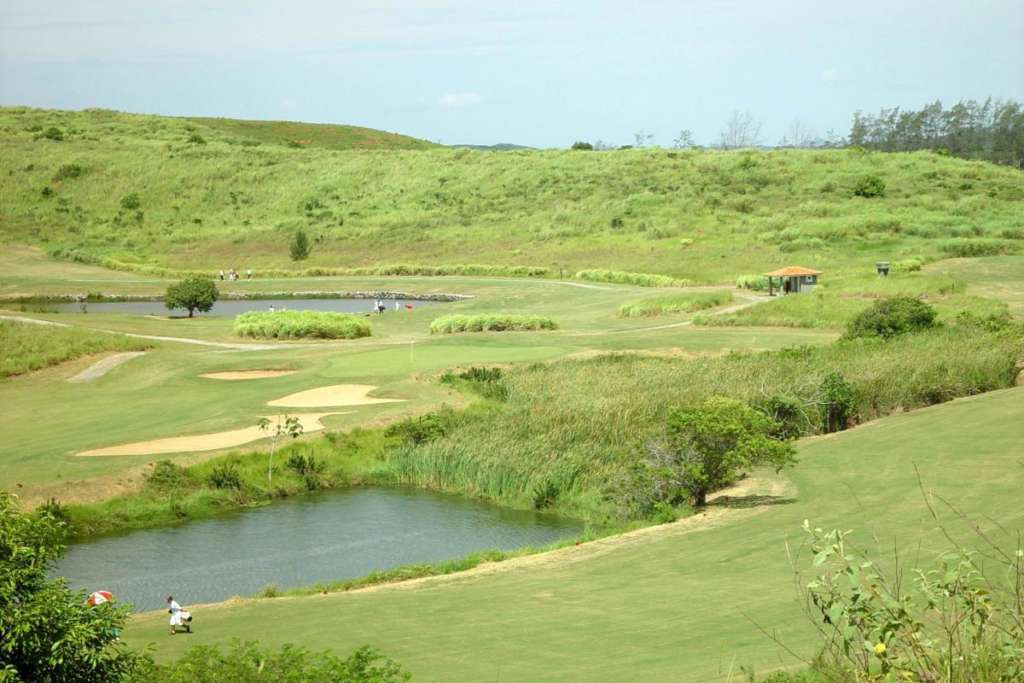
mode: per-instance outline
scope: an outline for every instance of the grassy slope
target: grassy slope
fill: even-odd
[[[334,150],[371,149],[425,149],[439,146],[427,141],[374,129],[347,125],[321,124],[287,121],[264,121],[201,117],[193,117],[186,119],[195,124],[200,132],[206,129],[271,145],[290,144]]]
[[[71,329],[0,320],[0,378],[17,375],[63,363],[85,355],[117,351],[132,351],[150,348],[153,343],[117,335],[105,334],[78,329]]]
[[[720,282],[793,262],[826,269],[826,279],[837,273],[871,270],[874,260],[940,256],[943,240],[988,236],[1012,250],[1020,243],[1024,177],[1012,169],[929,154],[866,154],[853,151],[691,152],[636,150],[601,153],[537,151],[496,154],[469,150],[349,151],[242,145],[229,135],[210,132],[205,145],[189,144],[185,119],[14,109],[0,109],[0,175],[4,180],[0,222],[4,236],[49,247],[62,246],[121,259],[197,268],[291,267],[286,244],[293,229],[307,226],[317,242],[307,266],[353,266],[391,262],[524,264],[571,270],[599,266]],[[868,173],[880,176],[888,184],[885,198],[853,198],[853,184]],[[34,128],[59,125],[68,133],[63,142],[35,138]],[[119,200],[133,191],[139,195],[142,215],[120,208]],[[53,181],[61,164],[80,164],[82,176]],[[42,187],[50,186],[55,194],[44,200]]]
[[[197,632],[189,638],[168,638],[162,612],[138,616],[124,634],[132,646],[156,642],[158,658],[172,657],[190,645],[228,642],[232,638],[257,639],[268,645],[291,642],[343,652],[369,642],[405,664],[421,680],[715,680],[748,664],[760,670],[797,663],[751,625],[750,619],[771,630],[802,655],[811,656],[818,645],[800,610],[785,546],[799,546],[801,522],[857,529],[857,539],[868,547],[872,533],[877,535],[883,557],[894,541],[904,548],[919,548],[922,561],[948,547],[922,505],[914,468],[919,467],[926,489],[959,505],[987,531],[1006,541],[984,517],[992,514],[1011,535],[1024,529],[1016,473],[1019,468],[1018,425],[1024,422],[1024,389],[1006,390],[882,420],[851,432],[801,443],[801,462],[791,475],[798,494],[790,503],[736,510],[693,533],[667,533],[627,545],[572,548],[532,566],[499,573],[355,594],[245,602],[195,609]],[[961,525],[950,521],[952,533],[966,540],[972,538]]]

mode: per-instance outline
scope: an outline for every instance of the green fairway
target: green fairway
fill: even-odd
[[[599,541],[482,573],[349,594],[241,602],[196,608],[196,634],[168,638],[163,612],[137,616],[124,635],[131,645],[155,643],[158,658],[173,657],[191,645],[225,643],[235,637],[276,645],[291,642],[344,652],[368,642],[402,662],[420,680],[650,680],[705,681],[737,676],[741,665],[759,670],[800,665],[752,624],[761,625],[803,656],[811,657],[818,647],[812,627],[802,614],[787,553],[798,548],[804,518],[816,526],[854,528],[858,542],[884,555],[895,544],[923,563],[949,547],[923,504],[914,467],[920,471],[925,490],[956,505],[1001,543],[1024,529],[1024,513],[1019,506],[1020,424],[1024,423],[1024,390],[1014,388],[878,421],[850,432],[801,443],[799,464],[786,482],[762,474],[747,495],[767,494],[775,497],[739,500],[724,509],[713,506],[704,521],[699,517],[621,538]],[[969,542],[973,536],[947,513],[942,518],[954,537]]]

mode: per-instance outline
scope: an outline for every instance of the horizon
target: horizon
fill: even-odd
[[[568,3],[554,9],[536,1],[503,11],[469,0],[426,2],[402,0],[373,5],[308,2],[285,9],[263,2],[240,8],[164,1],[141,6],[125,1],[67,7],[53,0],[32,3],[17,0],[0,11],[0,100],[1,104],[66,109],[96,107],[136,113],[344,124],[390,131],[445,144],[515,144],[536,147],[566,147],[576,140],[632,145],[638,131],[651,136],[654,145],[667,146],[686,128],[700,145],[714,144],[731,114],[748,111],[764,125],[760,143],[775,146],[796,120],[818,138],[847,134],[854,111],[874,113],[883,107],[918,108],[937,99],[948,105],[962,99],[1024,99],[1024,43],[1024,13],[1009,0],[946,2],[942,13],[920,0],[893,7],[875,0],[850,8],[818,8],[808,2],[644,3],[626,12],[611,4]]]

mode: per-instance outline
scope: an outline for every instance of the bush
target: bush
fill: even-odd
[[[1005,240],[980,238],[978,239],[950,239],[939,244],[940,250],[949,256],[969,258],[1011,254],[1017,252],[1017,246],[1014,242]]]
[[[150,472],[146,479],[147,484],[162,489],[180,489],[189,486],[192,482],[191,475],[188,469],[175,464],[169,460],[162,460],[156,464],[152,472]]]
[[[192,144],[205,145],[207,141],[199,134],[194,132],[189,135],[187,141]]]
[[[723,305],[732,301],[733,296],[731,292],[726,291],[701,293],[687,293],[646,299],[630,304],[624,304],[617,310],[620,317],[647,317],[678,313],[689,313]]]
[[[285,467],[291,470],[300,476],[317,475],[322,475],[326,469],[326,463],[322,460],[318,460],[312,455],[305,455],[298,453],[292,453],[285,463]]]
[[[443,437],[447,431],[447,427],[443,418],[439,413],[434,412],[418,417],[406,419],[391,425],[386,429],[385,434],[390,437],[397,437],[410,444],[423,444]]]
[[[176,284],[169,286],[166,292],[164,302],[165,306],[169,311],[178,308],[188,310],[189,318],[193,317],[195,311],[208,312],[219,298],[219,292],[213,280],[209,278],[200,276],[190,276]]]
[[[627,284],[645,287],[680,287],[692,284],[689,280],[677,279],[662,275],[600,269],[589,269],[576,272],[575,279],[622,284]]]
[[[883,180],[877,176],[870,175],[860,178],[855,184],[853,190],[853,195],[865,198],[871,198],[884,197],[886,186]]]
[[[133,192],[121,197],[120,204],[121,208],[130,211],[141,208],[141,201],[139,195]]]
[[[855,387],[838,372],[831,372],[825,375],[819,388],[819,396],[817,402],[821,408],[824,431],[828,433],[839,431],[845,429],[854,413],[857,401],[857,393]]]
[[[577,141],[572,144],[571,149],[581,151],[592,151],[594,148],[592,144],[588,142]]]
[[[84,173],[83,167],[77,164],[66,164],[60,166],[55,174],[52,178],[54,182],[59,182],[66,179],[75,179],[81,177]]]
[[[534,315],[496,314],[478,314],[474,315],[454,314],[443,316],[432,321],[430,328],[431,334],[446,334],[466,332],[513,331],[553,330],[558,329],[557,323],[549,317]]]
[[[243,643],[235,639],[226,654],[211,646],[197,646],[190,649],[177,661],[159,665],[151,661],[132,676],[133,683],[257,683],[275,681],[306,681],[314,683],[396,683],[409,680],[411,675],[403,671],[400,665],[365,645],[344,659],[327,652],[317,653],[292,645],[284,645],[280,650],[274,651],[263,648],[256,643]]]
[[[308,258],[311,250],[311,245],[305,231],[300,229],[295,232],[292,242],[289,247],[290,258],[294,261],[299,261]]]
[[[64,141],[64,134],[62,130],[56,127],[52,126],[44,130],[41,134],[43,138],[55,141]]]
[[[234,331],[236,335],[244,337],[281,339],[304,338],[337,339],[352,339],[371,336],[371,329],[369,323],[354,315],[344,313],[311,311],[281,311],[269,312],[251,311],[237,316],[234,323]]]
[[[232,462],[227,462],[214,466],[207,478],[208,483],[213,487],[219,489],[224,489],[239,490],[243,488],[243,483],[236,463]]]
[[[844,338],[849,339],[861,337],[878,337],[886,339],[902,334],[923,330],[934,326],[937,313],[933,307],[913,297],[900,296],[883,299],[876,302],[869,308],[861,312],[849,323]]]
[[[742,275],[737,278],[735,286],[741,289],[747,289],[755,291],[766,291],[768,288],[768,277],[761,275]]]
[[[921,270],[924,264],[921,258],[910,258],[908,259],[891,262],[890,269],[892,273],[902,273],[917,272]]]

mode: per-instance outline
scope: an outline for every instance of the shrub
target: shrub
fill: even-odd
[[[494,313],[496,314],[478,314],[474,315],[454,314],[439,317],[432,321],[430,328],[431,334],[446,334],[466,332],[515,331],[552,330],[558,329],[558,325],[553,319],[543,316]]]
[[[209,278],[200,276],[190,276],[176,284],[169,286],[166,292],[164,302],[166,309],[171,310],[178,308],[188,310],[189,318],[193,317],[195,311],[208,312],[219,298],[219,292],[213,280]]]
[[[737,288],[758,291],[766,291],[768,288],[768,278],[762,275],[743,275],[738,277],[735,284]]]
[[[986,552],[976,553],[960,547],[941,555],[933,569],[916,569],[912,580],[907,580],[898,553],[893,560],[898,569],[891,577],[866,553],[852,546],[847,531],[814,529],[804,522],[816,575],[801,591],[825,647],[819,668],[828,669],[828,680],[861,681],[1014,681],[1024,675],[1024,549],[1009,553],[990,541]]]
[[[256,683],[262,681],[303,681],[355,683],[397,683],[410,680],[411,675],[403,671],[400,665],[366,646],[360,648],[347,658],[341,658],[328,652],[317,653],[289,644],[276,651],[263,648],[256,643],[243,643],[235,639],[226,654],[212,646],[198,646],[190,648],[179,660],[164,664],[157,664],[151,660],[133,676],[133,683],[192,683],[199,680],[208,683]]]
[[[219,489],[227,489],[238,490],[243,487],[241,476],[239,472],[237,464],[233,462],[227,462],[214,466],[207,478],[208,483],[213,487]]]
[[[869,198],[884,197],[886,186],[884,182],[879,176],[869,175],[858,179],[854,186],[853,191],[854,196]]]
[[[48,186],[44,186],[41,191],[41,195],[45,200],[51,197],[55,194],[52,188]]]
[[[322,475],[326,469],[326,462],[317,459],[312,454],[308,455],[304,455],[300,453],[292,453],[285,463],[285,467],[293,471],[300,476],[315,475]]]
[[[41,134],[43,138],[55,141],[64,141],[64,132],[59,128],[52,126],[45,129]]]
[[[299,261],[308,258],[311,250],[311,245],[305,231],[300,229],[295,232],[292,242],[289,247],[290,258],[294,261]]]
[[[194,132],[189,135],[187,141],[192,144],[205,145],[207,141],[199,134]]]
[[[417,417],[406,419],[391,425],[386,429],[385,434],[390,437],[398,437],[407,443],[416,444],[423,444],[443,437],[447,431],[445,421],[439,413],[434,412]]]
[[[81,177],[84,173],[83,167],[77,164],[66,164],[60,166],[53,177],[53,182],[59,182],[66,179],[75,179]]]
[[[147,484],[158,488],[169,489],[180,489],[191,484],[191,474],[189,470],[176,464],[169,460],[162,460],[157,463],[146,479]]]
[[[912,297],[901,296],[883,299],[876,302],[870,307],[860,313],[849,323],[844,338],[851,339],[861,337],[878,337],[887,339],[901,334],[923,330],[934,326],[937,313],[933,307],[924,302]]]
[[[669,276],[602,269],[589,269],[578,271],[575,275],[575,279],[622,284],[627,284],[646,287],[680,287],[692,284],[689,280],[673,278]]]
[[[577,141],[572,144],[571,149],[581,151],[592,151],[594,148],[592,144],[588,142]]]
[[[950,256],[957,257],[979,257],[1011,254],[1017,252],[1017,246],[1014,242],[1005,240],[977,238],[979,239],[951,239],[940,243],[939,247],[941,251]]]
[[[641,300],[630,304],[624,304],[617,310],[620,317],[647,317],[678,313],[685,313],[698,311],[723,305],[732,301],[733,296],[731,292],[721,291],[719,292],[693,293],[680,294]]]
[[[820,384],[818,403],[821,408],[824,431],[830,433],[842,430],[846,428],[855,410],[857,399],[857,393],[855,387],[841,374],[835,371],[827,373]]]
[[[234,323],[234,333],[242,337],[288,339],[293,338],[351,339],[371,336],[370,324],[358,316],[344,313],[312,311],[281,311],[269,312],[251,311],[237,316]]]
[[[891,263],[890,268],[891,272],[896,273],[900,273],[917,272],[921,270],[924,264],[921,258],[910,258],[908,259],[900,260]]]
[[[120,204],[121,208],[127,210],[132,211],[141,208],[141,201],[139,195],[133,192],[121,197]]]

